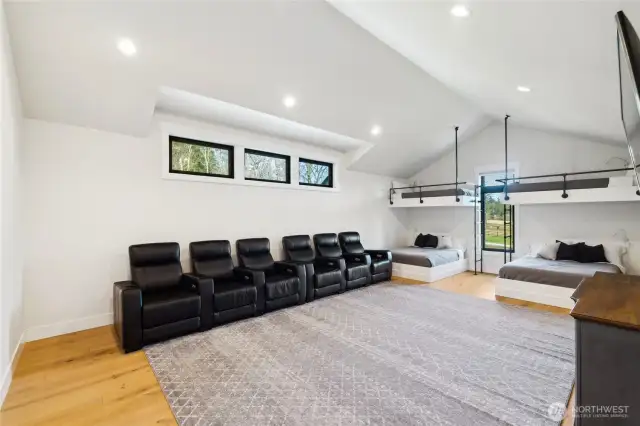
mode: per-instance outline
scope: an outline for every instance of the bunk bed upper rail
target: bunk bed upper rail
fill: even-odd
[[[616,169],[606,169],[589,171],[562,173],[541,175],[528,176],[524,176],[518,177],[495,179],[496,181],[504,183],[510,181],[515,181],[531,179],[549,178],[556,177],[563,177],[594,174],[609,173],[617,172],[630,171],[635,170],[632,168],[618,168]]]
[[[622,201],[640,201],[636,196],[640,196],[640,189],[632,185],[628,186],[618,183],[612,184],[612,180],[621,178],[611,176],[601,177],[593,176],[598,174],[633,171],[633,168],[617,168],[575,172],[535,175],[531,176],[509,177],[494,180],[502,185],[482,188],[483,193],[505,193],[504,202],[508,201],[505,194],[544,193],[558,193],[563,200],[569,198],[569,191],[578,190],[589,190],[589,192],[580,192],[572,202]],[[526,203],[522,197],[515,203],[542,204],[552,202],[550,197],[542,195],[527,199]],[[568,179],[576,176],[589,176],[582,179]],[[527,182],[535,179],[544,179],[540,181]]]
[[[472,189],[474,185],[467,182],[452,182],[450,183],[433,184],[425,185],[417,185],[401,187],[393,187],[389,188],[389,201],[392,206],[394,204],[393,200],[393,196],[397,191],[408,190],[413,190],[416,194],[414,198],[419,198],[421,205],[423,202],[423,198],[427,198],[430,196],[429,192],[433,192],[431,196],[443,196],[437,191],[423,191],[423,189],[433,189],[447,187],[452,187],[459,188],[462,186],[468,186]],[[456,201],[461,201],[458,197],[458,191],[454,191],[456,193],[451,195],[456,197]]]

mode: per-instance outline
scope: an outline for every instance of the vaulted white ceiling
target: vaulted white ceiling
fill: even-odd
[[[361,28],[324,1],[289,2],[276,0],[255,2],[207,1],[166,1],[24,2],[8,4],[6,10],[26,116],[136,135],[147,134],[160,87],[167,87],[218,100],[375,144],[352,168],[394,176],[410,176],[452,142],[452,125],[480,120],[483,114],[464,99]],[[139,53],[133,58],[125,57],[115,48],[118,37],[130,37],[135,43]],[[297,106],[289,110],[282,105],[282,96],[292,93],[298,100]],[[383,134],[376,138],[369,134],[374,123],[383,127]]]
[[[453,145],[453,126],[460,125],[462,139],[483,128],[491,118],[511,113],[514,122],[579,134],[594,139],[622,140],[618,108],[614,15],[618,2],[470,2],[471,16],[465,20],[450,16],[451,2],[352,1],[327,3],[323,1],[96,1],[7,3],[6,12],[25,116],[141,136],[147,135],[155,109],[183,114],[186,107],[194,117],[270,133],[345,152],[359,146],[373,146],[352,165],[351,169],[400,177],[412,176]],[[139,51],[135,57],[126,58],[115,48],[119,37],[131,37]],[[640,23],[640,5],[624,5],[632,21]],[[290,93],[299,100],[295,108],[285,109],[281,98]],[[384,128],[380,137],[369,134],[374,123]],[[533,92],[525,94],[515,91],[517,85],[529,85]]]
[[[615,13],[623,9],[636,28],[640,29],[640,2],[608,0],[592,1],[462,1],[471,12],[468,18],[449,17],[449,11],[456,2],[448,1],[357,1],[329,0],[336,8],[437,79],[493,116],[502,117],[507,113],[513,117],[513,122],[529,126],[566,132],[594,139],[624,141],[619,105]],[[518,86],[530,87],[531,92],[523,93],[516,90]]]

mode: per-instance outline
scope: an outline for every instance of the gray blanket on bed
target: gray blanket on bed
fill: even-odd
[[[526,256],[506,264],[499,270],[499,277],[509,279],[569,288],[576,288],[584,278],[591,277],[598,271],[613,273],[619,273],[621,272],[617,266],[606,263],[582,263],[571,261],[558,261],[529,256]]]
[[[452,249],[439,249],[431,248],[409,247],[404,247],[400,248],[391,249],[393,262],[398,263],[426,267],[433,267],[457,261],[459,260],[459,254],[458,250]]]

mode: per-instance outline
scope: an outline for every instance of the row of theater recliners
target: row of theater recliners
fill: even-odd
[[[234,267],[230,242],[226,240],[193,242],[189,245],[192,268],[192,274],[184,274],[180,262],[180,248],[178,243],[159,243],[129,246],[131,281],[115,282],[114,287],[114,323],[121,347],[125,352],[135,351],[150,343],[197,331],[209,330],[216,325],[258,315],[285,307],[304,303],[322,297],[390,279],[392,270],[391,253],[386,250],[364,250],[358,232],[345,232],[338,234],[318,234],[313,236],[314,252],[310,236],[305,235],[287,236],[282,239],[286,261],[274,261],[270,251],[270,241],[266,238],[241,239],[236,242],[237,256],[240,266]]]

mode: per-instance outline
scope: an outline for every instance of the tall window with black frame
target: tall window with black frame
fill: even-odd
[[[504,252],[506,247],[506,252],[513,252],[515,245],[515,215],[513,206],[500,203],[500,197],[504,192],[504,183],[496,180],[504,178],[504,172],[480,173],[480,183],[484,183],[481,198],[481,204],[482,217],[481,222],[483,239],[482,244],[482,249],[486,251],[493,251]],[[508,177],[515,177],[514,170],[509,170]]]

